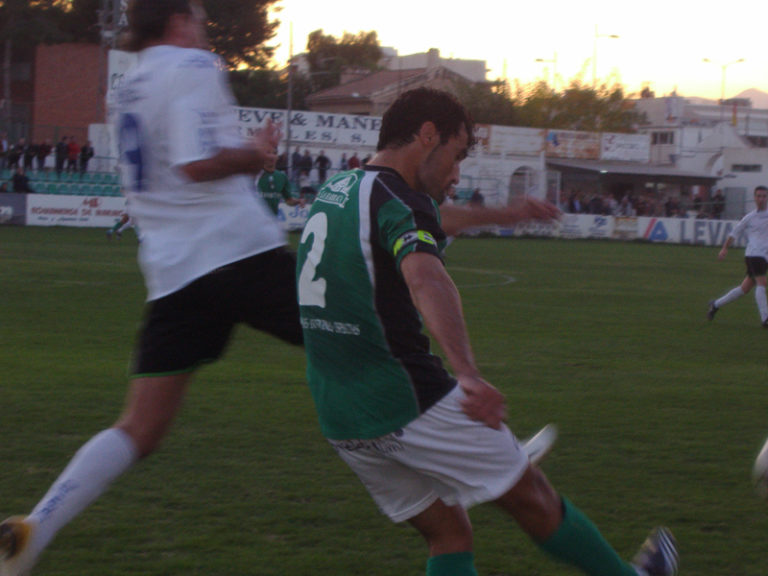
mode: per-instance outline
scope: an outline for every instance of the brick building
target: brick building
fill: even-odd
[[[105,105],[106,81],[106,52],[98,44],[70,44],[44,45],[37,46],[33,71],[33,83],[34,87],[31,124],[28,137],[34,142],[50,139],[55,142],[63,136],[75,136],[78,141],[83,142],[88,138],[88,125],[104,123],[106,114]]]

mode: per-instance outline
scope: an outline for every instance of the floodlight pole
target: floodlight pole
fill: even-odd
[[[597,68],[596,64],[597,60],[597,47],[598,39],[602,38],[615,39],[621,38],[620,36],[613,34],[607,34],[602,35],[598,33],[598,25],[595,25],[595,30],[593,42],[592,70],[592,84],[593,90],[597,90]]]
[[[726,71],[728,67],[734,64],[744,62],[744,57],[730,62],[722,64],[717,63],[708,58],[704,58],[703,62],[715,64],[721,67],[721,93],[719,105],[720,105],[720,121],[722,122],[724,119],[725,92],[726,78]]]
[[[538,63],[549,64],[553,64],[553,76],[552,83],[553,81],[552,87],[554,91],[556,91],[557,83],[557,52],[555,52],[553,59],[549,59],[537,58],[534,60]]]
[[[291,21],[289,28],[289,49],[288,72],[288,89],[287,93],[285,134],[286,142],[286,148],[285,150],[287,166],[287,176],[292,183],[292,155],[290,151],[291,141],[291,120],[293,101],[292,95],[293,87],[293,71],[294,67],[293,58],[293,25]]]

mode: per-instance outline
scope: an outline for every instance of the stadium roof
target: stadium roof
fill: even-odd
[[[546,162],[549,167],[573,173],[579,173],[599,177],[622,177],[636,180],[641,179],[647,181],[670,182],[682,182],[692,184],[713,184],[718,180],[717,176],[701,172],[683,171],[671,166],[632,162],[573,159],[547,158]]]

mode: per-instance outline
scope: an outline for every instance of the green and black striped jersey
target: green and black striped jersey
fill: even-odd
[[[422,323],[399,269],[402,258],[416,250],[440,257],[446,238],[440,226],[439,211],[434,201],[426,194],[413,191],[396,171],[386,168],[369,166],[336,175],[321,188],[311,209],[299,246],[297,272],[300,310],[308,362],[307,375],[324,435],[332,439],[371,439],[393,432],[416,418],[451,390],[455,384],[438,357],[430,353],[430,340],[422,331]]]

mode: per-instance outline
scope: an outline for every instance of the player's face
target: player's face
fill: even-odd
[[[759,190],[754,193],[755,198],[755,202],[758,210],[765,210],[768,206],[768,191],[763,190]]]
[[[459,181],[460,173],[460,163],[466,158],[468,150],[468,135],[464,126],[462,126],[458,135],[451,137],[445,144],[439,143],[430,152],[419,168],[417,175],[419,190],[428,194],[438,203],[442,203],[446,195],[455,188]]]

